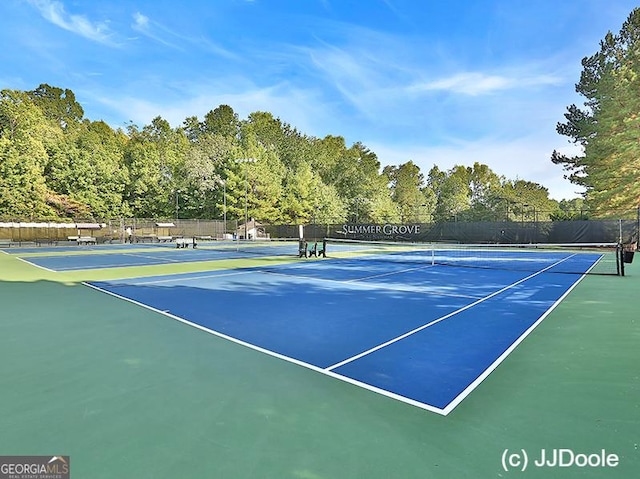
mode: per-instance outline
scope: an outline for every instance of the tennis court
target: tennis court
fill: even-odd
[[[0,447],[6,454],[56,450],[71,455],[77,477],[191,477],[278,478],[497,477],[507,474],[500,460],[505,451],[565,447],[585,454],[603,449],[620,455],[620,467],[606,471],[609,477],[632,477],[640,462],[637,444],[639,382],[637,375],[637,268],[618,278],[609,252],[599,248],[576,252],[519,250],[488,254],[455,248],[424,252],[337,244],[329,246],[329,258],[298,259],[288,253],[265,260],[262,255],[241,253],[244,259],[173,262],[124,268],[85,269],[85,256],[118,256],[130,250],[170,255],[195,252],[151,245],[20,251],[0,255],[0,296],[3,308],[0,372],[7,386],[0,397]],[[602,470],[563,468],[561,477],[601,477]],[[59,257],[60,273],[27,262],[40,257]],[[528,469],[530,477],[552,477],[553,469]]]
[[[468,395],[559,302],[577,283],[583,275],[604,259],[602,253],[568,251],[488,251],[420,248],[409,249],[402,244],[400,249],[332,260],[304,262],[276,266],[88,283],[93,287],[146,307],[208,332],[333,377],[440,414],[447,414]],[[336,244],[336,250],[354,250],[354,244]],[[481,268],[471,268],[471,262],[483,264]]]
[[[249,255],[262,256],[296,256],[298,241],[294,239],[279,239],[266,241],[216,241],[200,243],[197,248],[176,248],[176,243],[132,244],[116,244],[89,246],[36,247],[30,248],[11,248],[4,251],[41,268],[52,271],[66,271],[174,264],[245,258]]]

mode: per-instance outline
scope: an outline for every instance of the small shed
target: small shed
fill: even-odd
[[[97,244],[96,232],[102,229],[105,225],[97,223],[76,223],[77,236],[75,238],[71,237],[67,238],[70,240],[75,240],[79,244]]]
[[[78,237],[86,237],[94,235],[96,231],[101,230],[103,226],[102,224],[94,223],[77,223],[76,225],[77,233]]]
[[[238,225],[238,229],[236,231],[236,238],[253,240],[254,239],[265,239],[270,237],[266,232],[264,226],[252,218],[246,224],[246,230],[244,224]],[[244,237],[246,232],[246,238]]]
[[[174,235],[172,230],[176,228],[176,225],[172,222],[156,222],[155,225],[155,234],[158,241],[170,241],[174,239]]]

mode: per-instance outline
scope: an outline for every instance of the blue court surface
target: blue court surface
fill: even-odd
[[[274,242],[270,244],[259,242],[252,244],[239,246],[233,243],[207,244],[201,245],[197,248],[176,248],[175,243],[168,243],[164,245],[140,244],[128,244],[89,246],[73,246],[29,248],[15,248],[4,250],[8,253],[19,256],[25,261],[42,268],[53,271],[75,271],[79,270],[145,266],[245,258],[249,256],[296,256],[298,247],[296,242]]]
[[[582,278],[581,274],[552,272],[563,260],[552,262],[533,272],[484,269],[350,258],[303,262],[266,268],[252,268],[88,283],[92,287],[151,309],[208,332],[313,370],[440,414],[449,414],[512,351]]]

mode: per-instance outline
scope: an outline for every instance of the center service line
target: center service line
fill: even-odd
[[[425,329],[483,302],[528,280],[573,257],[575,253],[543,269],[482,298],[459,309],[425,324],[406,333],[374,347],[359,354],[346,359],[340,362],[325,368],[327,371],[331,371],[390,345]]]

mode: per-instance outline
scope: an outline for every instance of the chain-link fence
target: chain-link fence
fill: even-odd
[[[438,223],[429,223],[409,225],[365,225],[361,224],[335,225],[328,227],[320,227],[314,226],[306,228],[307,237],[322,237],[369,240],[430,242],[519,244],[540,243],[631,243],[637,241],[639,226],[637,220],[596,220],[578,221],[538,222],[462,222],[458,221]]]
[[[399,224],[349,224],[327,225],[268,225],[252,220],[245,224],[237,221],[203,220],[177,220],[126,218],[108,220],[103,222],[14,222],[0,223],[0,241],[15,243],[57,244],[81,239],[89,239],[96,243],[147,242],[167,241],[182,237],[194,237],[213,240],[229,239],[296,238],[304,237],[309,240],[320,240],[325,237],[355,239],[432,242],[521,244],[530,243],[621,243],[626,244],[637,242],[640,223],[640,214],[638,219],[575,220],[567,221],[479,221],[471,222],[453,221],[433,223]]]

